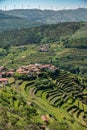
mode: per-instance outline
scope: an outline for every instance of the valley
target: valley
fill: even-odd
[[[13,30],[9,30],[0,32],[0,129],[3,130],[46,130],[87,130],[87,35],[87,22],[69,22],[67,23],[61,23],[53,25],[46,25],[37,27],[27,28],[22,28]]]

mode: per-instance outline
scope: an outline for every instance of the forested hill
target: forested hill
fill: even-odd
[[[47,24],[52,23],[65,22],[69,21],[68,22],[72,21],[76,22],[74,21],[87,21],[87,9],[83,8],[78,8],[80,9],[68,10],[60,10],[56,11],[52,10],[48,10],[32,9],[21,9],[8,11],[6,12],[8,15],[17,16],[31,21],[33,20],[38,21],[42,23],[49,23]]]
[[[0,33],[0,47],[3,48],[7,48],[13,45],[14,46],[18,46],[25,45],[33,43],[36,44],[43,43],[47,43],[58,42],[62,43],[63,42],[66,47],[73,46],[82,47],[82,46],[86,47],[87,45],[86,46],[87,36],[86,38],[87,30],[87,23],[80,22],[78,23],[72,22],[74,23],[62,23],[54,25],[46,25],[38,27],[28,28],[17,29],[9,31],[5,31]]]
[[[0,19],[21,19],[21,18],[14,16],[7,15],[2,13],[1,11],[0,13]]]
[[[0,11],[0,31],[10,30],[20,28],[26,27],[25,28],[33,27],[36,26],[34,27],[42,25],[42,23],[34,21],[29,21],[23,18],[18,17],[16,16],[12,16],[8,14],[5,13],[7,12]]]
[[[87,20],[87,9],[85,8],[78,8],[80,9],[70,10],[60,10],[56,11],[52,10],[47,10],[31,9],[17,9],[8,11],[4,11],[0,10],[0,31],[13,29],[16,28],[21,28],[25,27],[24,28],[39,26],[45,24],[56,24],[62,22],[78,22],[82,21],[86,22]]]

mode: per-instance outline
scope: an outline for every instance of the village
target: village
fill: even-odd
[[[13,77],[15,73],[26,75],[31,75],[33,73],[37,75],[41,74],[42,70],[49,69],[47,70],[55,71],[57,68],[54,66],[50,64],[39,64],[35,63],[37,64],[32,64],[24,66],[21,66],[17,69],[11,69],[13,68],[9,69],[3,66],[0,67],[0,84],[4,84],[4,85],[8,84],[8,79],[9,77]]]
[[[9,69],[3,66],[0,67],[0,87],[3,87],[4,85],[8,85],[8,82],[9,78],[13,78],[15,73],[18,73],[19,75],[23,75],[21,74],[26,75],[32,75],[32,73],[36,74],[37,75],[42,74],[40,73],[44,70],[47,70],[54,71],[58,69],[59,68],[57,68],[54,66],[50,64],[39,64],[35,63],[37,64],[32,64],[24,66],[21,66],[17,69],[11,69],[13,68]],[[51,119],[50,115],[48,114],[44,115],[41,115],[41,119],[43,123],[39,124],[39,127],[43,130],[49,130],[48,126]],[[32,102],[28,102],[28,105],[32,106],[33,105]]]

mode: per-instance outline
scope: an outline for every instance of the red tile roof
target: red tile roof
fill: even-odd
[[[9,80],[6,78],[0,78],[0,82],[7,82]]]
[[[39,64],[35,63],[37,64],[32,64],[25,66],[18,67],[20,68],[15,71],[19,73],[23,74],[21,73],[28,74],[31,72],[35,72],[33,73],[40,74],[41,72],[41,70],[46,68],[49,69],[56,70],[56,67],[50,64]]]
[[[44,122],[48,122],[48,120],[47,116],[43,115],[42,114],[41,118]]]
[[[12,71],[8,72],[6,73],[8,74],[14,74],[14,72],[10,72]]]

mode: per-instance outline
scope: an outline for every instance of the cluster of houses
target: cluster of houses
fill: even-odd
[[[57,68],[54,66],[50,64],[39,64],[35,63],[37,64],[31,64],[27,66],[23,66],[19,67],[16,71],[17,72],[20,74],[30,74],[34,73],[38,75],[39,74],[41,74],[42,70],[47,69],[49,69],[55,71]]]
[[[14,69],[9,69],[3,66],[1,66],[0,69],[0,84],[7,84],[8,82],[8,77],[12,77],[14,75],[15,71]]]
[[[50,47],[48,44],[43,45],[39,46],[38,50],[41,52],[48,52]]]
[[[50,64],[39,64],[35,63],[37,64],[32,64],[25,66],[20,66],[17,70],[13,69],[9,69],[3,66],[0,67],[0,84],[5,83],[3,84],[7,84],[8,80],[9,77],[13,77],[15,72],[17,72],[19,74],[32,75],[32,73],[36,74],[37,75],[41,74],[42,70],[48,69],[54,71],[57,69],[56,67]]]

